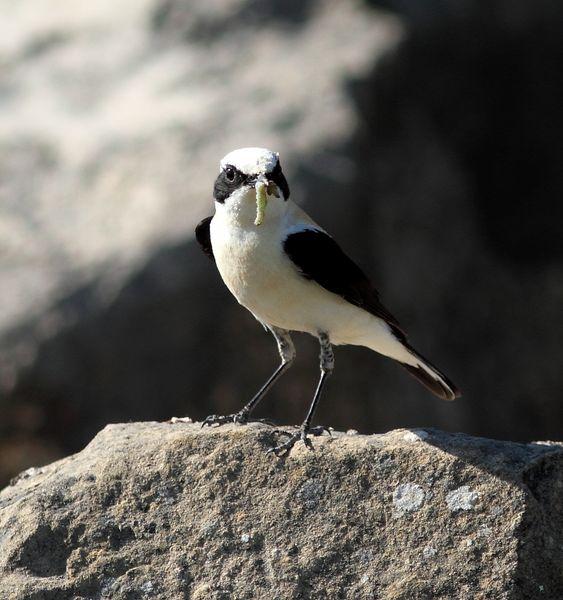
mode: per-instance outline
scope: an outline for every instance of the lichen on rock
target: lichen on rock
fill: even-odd
[[[393,503],[396,509],[400,512],[410,512],[418,510],[421,507],[425,497],[425,492],[421,486],[413,483],[405,483],[397,486],[393,493]]]
[[[469,486],[465,485],[458,488],[448,493],[446,497],[446,501],[449,509],[454,512],[461,510],[465,511],[473,509],[479,497],[479,493],[475,491],[471,490]]]

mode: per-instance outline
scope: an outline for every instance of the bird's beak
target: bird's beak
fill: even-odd
[[[254,223],[257,226],[261,225],[264,220],[266,207],[268,200],[268,194],[279,197],[276,184],[270,181],[264,176],[262,175],[257,178],[255,183],[256,199],[256,217]]]

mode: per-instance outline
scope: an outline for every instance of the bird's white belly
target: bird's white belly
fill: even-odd
[[[222,228],[220,221],[214,224],[215,218],[211,225],[211,239],[216,263],[224,282],[239,302],[249,310],[259,321],[285,329],[306,332],[316,335],[320,331],[326,332],[334,344],[351,344],[364,345],[373,338],[374,330],[380,327],[383,338],[388,336],[388,330],[380,320],[363,310],[358,308],[301,275],[297,268],[285,254],[279,236],[269,235],[262,229],[259,236],[257,230]]]

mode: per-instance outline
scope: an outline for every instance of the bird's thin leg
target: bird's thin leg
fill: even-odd
[[[266,382],[249,402],[237,413],[223,416],[219,415],[210,415],[203,421],[202,426],[216,424],[220,425],[226,423],[232,422],[239,423],[247,423],[251,413],[257,405],[264,397],[273,385],[290,366],[295,357],[295,349],[288,331],[272,326],[268,326],[277,343],[278,349],[282,362]]]
[[[328,334],[319,331],[318,336],[320,347],[320,363],[321,375],[311,404],[308,411],[305,419],[298,432],[292,434],[279,430],[276,432],[290,437],[286,441],[268,450],[278,456],[287,455],[298,440],[302,440],[309,449],[313,449],[312,441],[307,437],[309,434],[315,436],[321,435],[326,431],[330,433],[329,429],[323,426],[319,426],[311,428],[311,422],[327,378],[332,374],[334,367],[334,355]]]

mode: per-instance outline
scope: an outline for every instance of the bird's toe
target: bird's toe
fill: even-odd
[[[324,426],[320,425],[322,426],[317,426],[313,428],[309,429],[308,433],[314,436],[319,436],[326,432],[327,433],[332,437],[332,429],[333,428]]]
[[[249,416],[248,411],[242,410],[237,413],[230,414],[226,415],[210,415],[205,418],[202,423],[201,427],[210,426],[214,425],[219,426],[227,423],[246,424],[249,422]],[[265,419],[258,419],[255,421],[268,423],[270,422]]]
[[[276,429],[271,432],[275,435],[288,437],[284,442],[270,448],[267,452],[268,454],[272,453],[281,458],[287,456],[298,441],[302,441],[306,448],[310,450],[314,450],[314,446],[309,436],[321,436],[325,431],[331,434],[331,432],[329,428],[322,426],[317,426],[313,428],[300,428],[297,432],[293,433],[283,430]]]
[[[211,426],[215,425],[219,426],[228,423],[238,422],[235,419],[236,415],[208,415],[203,421],[201,425],[202,428],[207,426],[211,427]]]

